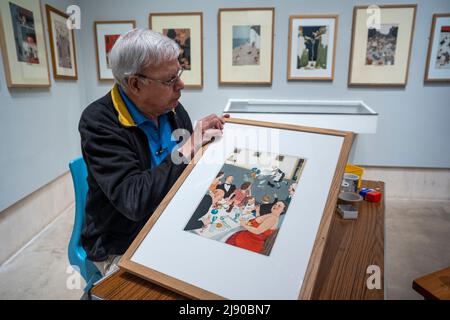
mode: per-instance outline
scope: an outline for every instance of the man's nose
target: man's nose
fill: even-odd
[[[183,80],[180,79],[182,78],[178,78],[175,84],[175,91],[179,91],[184,89],[184,84]]]

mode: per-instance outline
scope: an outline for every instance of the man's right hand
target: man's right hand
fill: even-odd
[[[201,119],[196,125],[193,134],[189,139],[179,150],[185,158],[191,159],[201,147],[213,141],[216,137],[220,137],[223,133],[223,129],[225,121],[224,119],[229,117],[229,115],[225,115],[220,117],[214,114],[213,114]]]

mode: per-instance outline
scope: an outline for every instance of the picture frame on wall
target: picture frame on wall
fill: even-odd
[[[51,87],[50,79],[42,15],[41,11],[40,0],[12,0],[0,2],[0,13],[1,17],[0,38],[7,85],[10,88],[18,87],[35,88],[40,88]]]
[[[181,50],[179,59],[181,67],[183,67],[184,71],[181,78],[185,84],[185,88],[203,88],[203,14],[200,12],[187,12],[185,13],[151,13],[149,17],[149,25],[150,29],[165,35],[177,42]]]
[[[425,75],[424,80],[427,82],[450,82],[450,13],[444,13],[442,14],[434,14],[433,17],[429,41]]]
[[[338,15],[292,15],[289,20],[288,53],[288,80],[319,80],[332,81],[334,77],[335,53],[338,22]]]
[[[66,22],[69,17],[66,13],[62,12],[55,8],[47,4],[46,7],[47,21],[49,33],[51,54],[52,60],[53,74],[55,79],[68,80],[77,80],[78,78],[77,70],[76,49],[74,31],[68,28]]]
[[[417,4],[407,4],[405,5],[358,6],[354,7],[353,15],[352,40],[350,54],[350,58],[348,82],[348,86],[360,86],[403,87],[407,84],[408,73],[415,22]]]
[[[120,36],[133,29],[137,26],[134,20],[125,20],[123,21],[94,21],[94,27],[97,63],[98,77],[99,81],[113,81],[114,79],[109,61],[109,54],[115,43]]]
[[[227,8],[225,9],[219,9],[218,25],[219,31],[218,51],[219,57],[219,85],[271,85],[273,77],[273,49],[275,8]]]
[[[353,140],[353,133],[233,118],[226,120],[223,137],[208,145],[196,161],[191,162],[147,222],[119,262],[120,267],[136,275],[190,298],[201,299],[311,299],[315,285],[345,167]]]

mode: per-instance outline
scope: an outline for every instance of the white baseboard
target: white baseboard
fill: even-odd
[[[45,228],[70,206],[74,204],[74,194],[72,181],[70,173],[67,172],[53,181],[33,193],[0,213],[0,241],[1,245],[0,256],[0,265],[5,262]]]

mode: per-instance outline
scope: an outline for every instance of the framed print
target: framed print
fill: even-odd
[[[77,80],[77,65],[76,60],[75,39],[74,32],[68,28],[66,22],[69,17],[68,15],[46,4],[46,10],[50,41],[50,45],[52,57],[53,74],[55,79]]]
[[[425,81],[430,82],[450,82],[450,13],[444,14],[434,14],[430,36],[427,58],[425,77]]]
[[[288,44],[288,80],[333,80],[334,72],[335,51],[338,17],[337,15],[297,15],[295,16],[290,16]]]
[[[273,48],[274,26],[274,8],[240,8],[238,9],[219,9],[219,16],[218,20],[219,28],[219,46],[218,50],[219,54],[219,84],[224,85],[271,85],[273,76]]]
[[[363,6],[358,6],[354,8],[353,16],[352,39],[350,58],[348,86],[393,86],[402,87],[406,86],[407,81],[409,64],[415,21],[416,9],[416,5],[385,5],[379,7],[379,13],[375,13],[380,19],[373,19],[374,10],[378,10],[371,7]]]
[[[319,129],[239,119],[226,119],[223,137],[210,144],[196,162],[191,162],[153,214],[119,262],[119,266],[139,276],[191,298],[204,299],[311,299],[345,167],[354,135],[349,132]]]
[[[185,84],[185,88],[203,88],[203,16],[201,12],[193,12],[191,13],[154,13],[150,14],[149,22],[150,28],[154,31],[161,33],[176,41],[180,47],[181,51],[179,59],[184,71],[181,78]]]
[[[94,21],[94,28],[96,44],[96,50],[98,74],[98,79],[101,80],[115,80],[114,79],[109,61],[109,54],[118,38],[123,34],[135,28],[136,23],[132,20],[128,21]]]
[[[40,4],[40,0],[11,0],[0,2],[1,23],[0,37],[7,84],[9,88],[18,87],[50,87],[50,80],[44,31]]]

